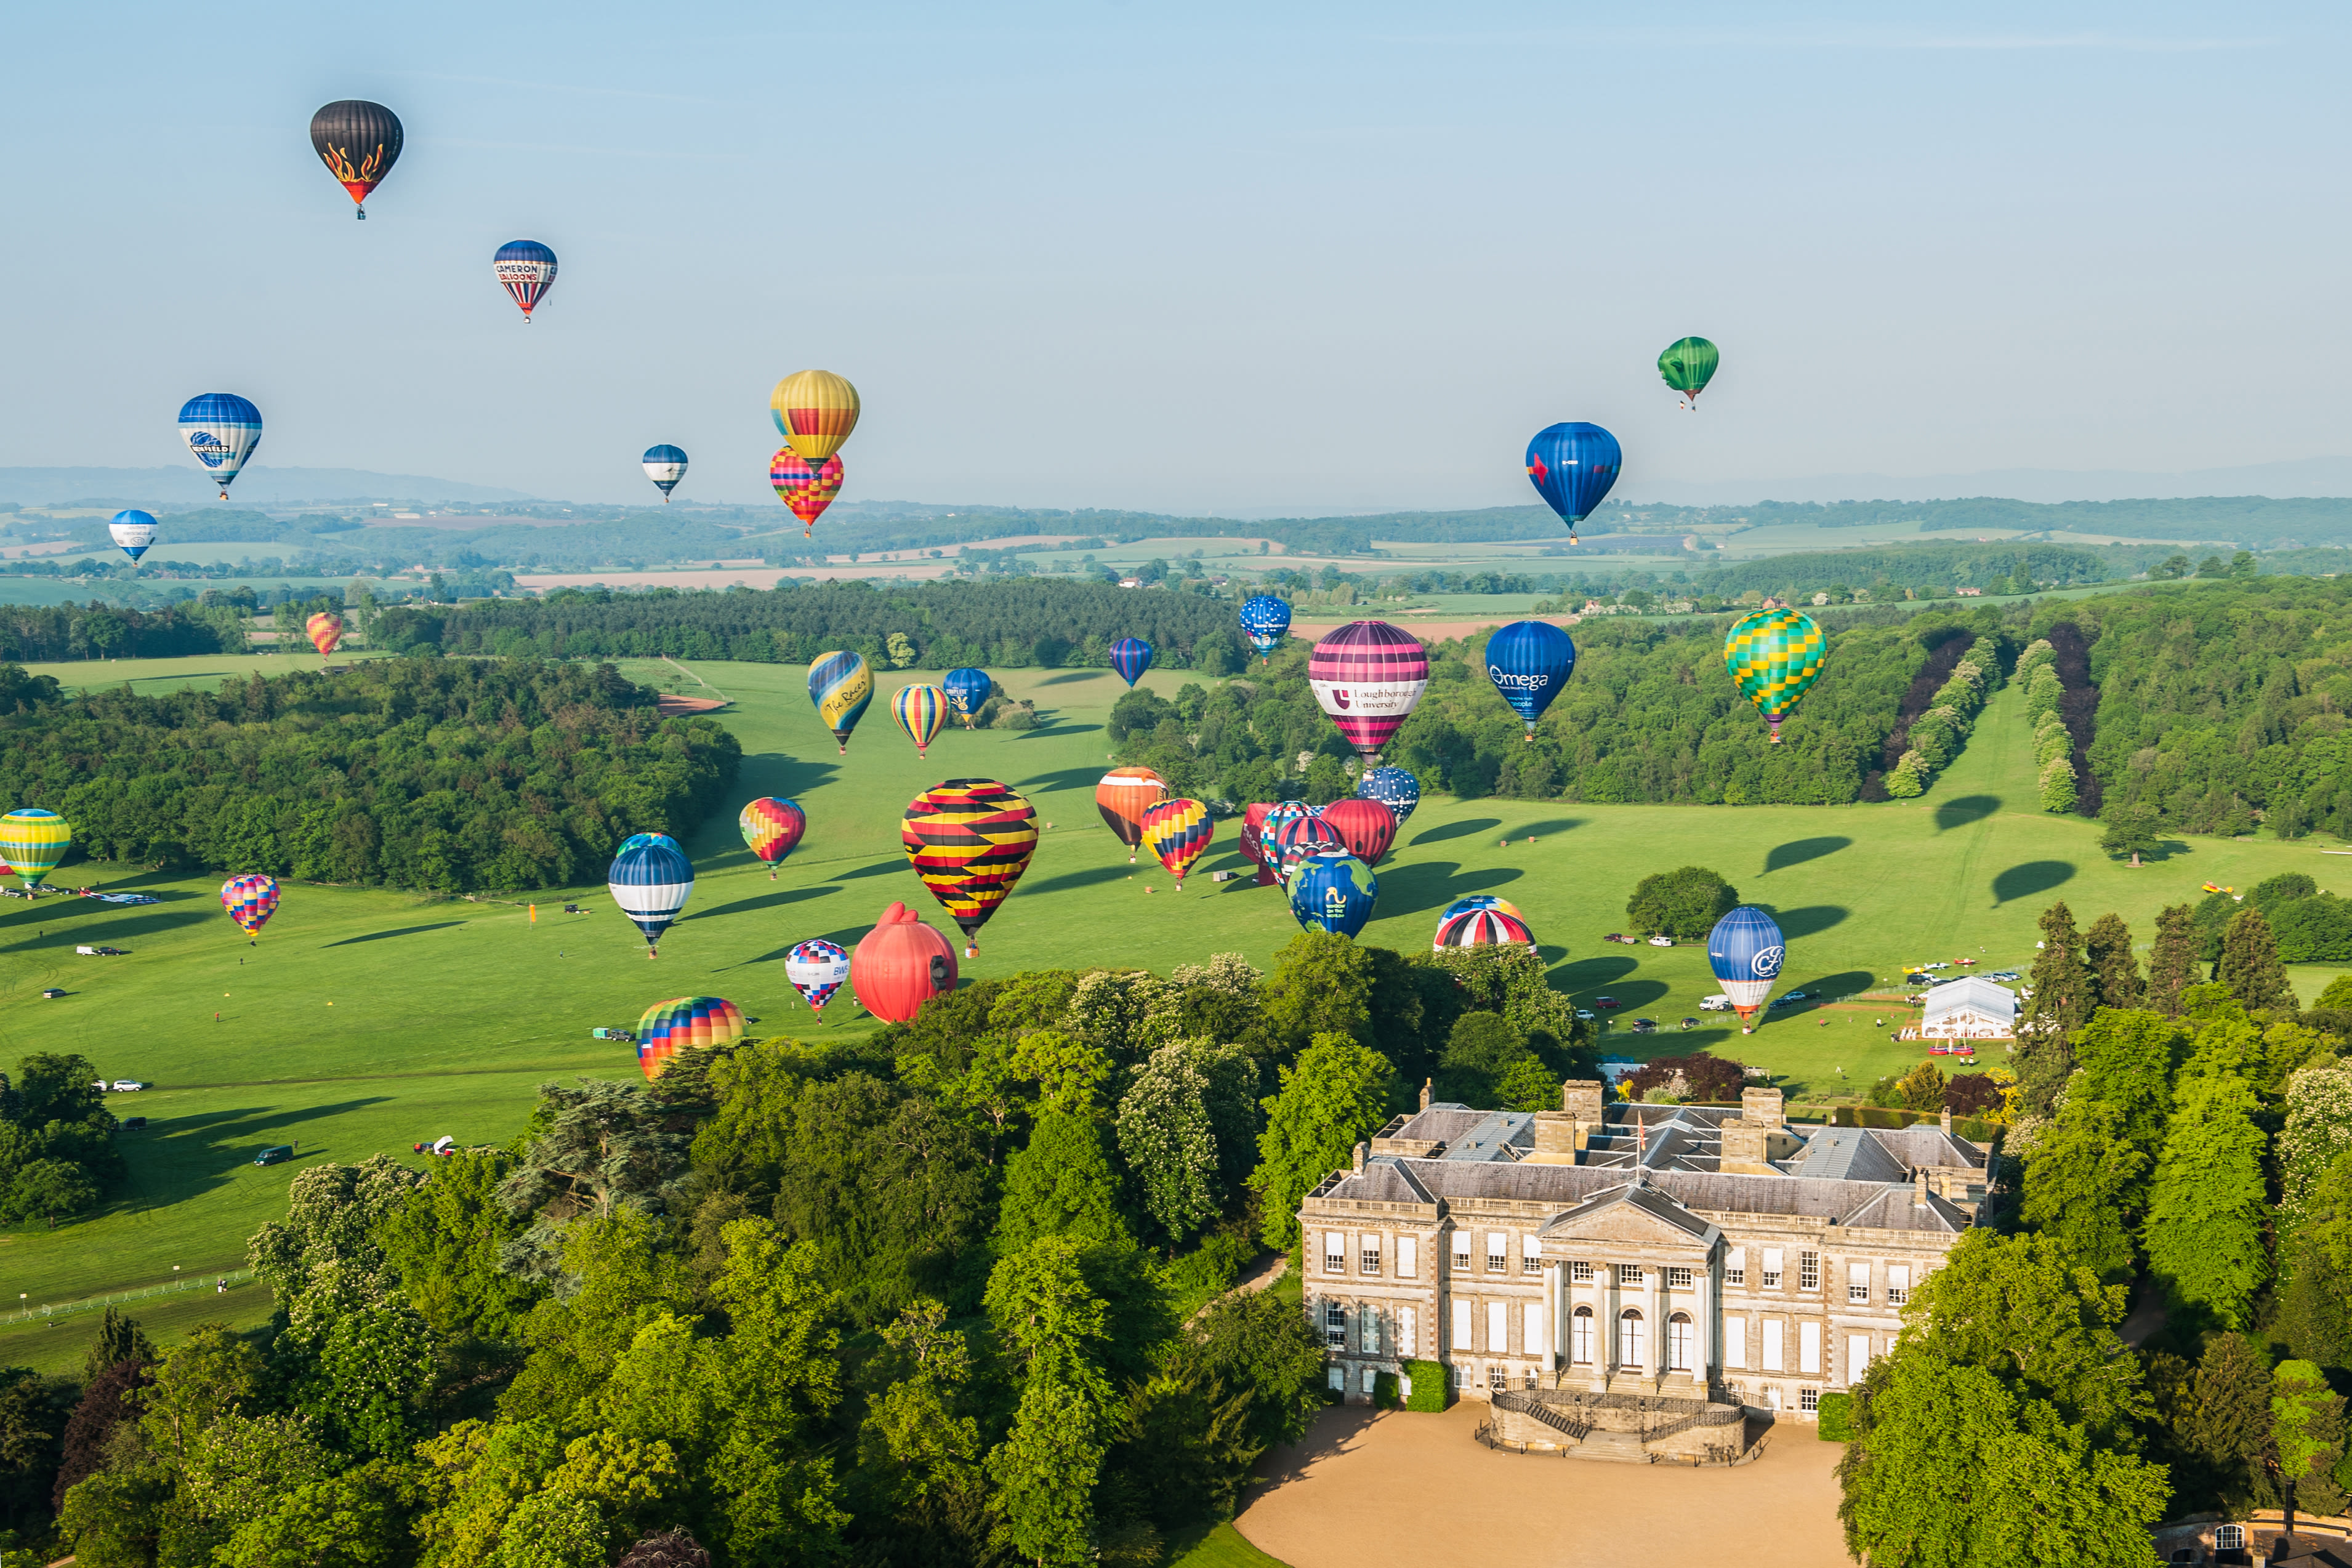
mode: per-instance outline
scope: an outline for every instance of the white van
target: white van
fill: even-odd
[[[1717,993],[1702,998],[1699,1004],[1701,1009],[1706,1011],[1717,1011],[1730,1010],[1732,1006],[1731,1001],[1727,995]]]

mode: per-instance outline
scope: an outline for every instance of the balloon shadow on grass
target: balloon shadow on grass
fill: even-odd
[[[1527,824],[1512,829],[1513,838],[1541,837],[1556,832],[1570,831],[1585,825],[1586,819],[1559,818]]]
[[[1775,846],[1768,853],[1763,870],[1764,874],[1827,856],[1850,846],[1853,841],[1848,837],[1832,835],[1792,841]]]
[[[1459,898],[1501,887],[1522,879],[1526,873],[1517,868],[1486,868],[1465,873],[1458,873],[1458,862],[1423,862],[1395,865],[1375,873],[1380,883],[1378,912],[1381,917],[1407,915],[1444,906]]]
[[[1982,821],[2001,808],[2000,798],[1980,794],[1960,797],[1943,802],[1936,807],[1934,816],[1937,831],[1948,831]]]
[[[1811,1003],[1840,998],[1867,990],[1875,984],[1874,976],[1860,971],[1843,971],[1800,981],[1787,988],[1787,991],[1801,990],[1806,994],[1809,1002],[1789,1011],[1802,1011]]]
[[[39,936],[26,937],[0,947],[0,952],[22,952],[54,946],[62,942],[124,941],[207,922],[217,917],[197,909],[174,912],[163,912],[81,925],[53,939]],[[48,919],[51,912],[43,910],[43,919]]]
[[[2011,900],[2028,897],[2051,891],[2071,880],[2076,869],[2073,863],[2054,861],[2035,861],[2011,867],[1997,875],[1992,883],[1996,907]]]
[[[1409,848],[1486,831],[1500,826],[1500,819],[1473,818],[1425,830],[1409,841]]]
[[[1103,730],[1103,724],[1088,724],[1051,722],[1020,734],[1020,739],[1025,741],[1046,737],[1076,735]]]
[[[319,1120],[390,1103],[392,1095],[374,1095],[337,1103],[299,1107],[250,1106],[151,1121],[147,1136],[121,1145],[129,1169],[116,1199],[97,1213],[123,1213],[161,1207],[225,1186],[265,1147],[293,1141],[288,1134]],[[302,1149],[302,1157],[327,1152],[327,1144]]]
[[[750,791],[735,808],[737,813],[749,800],[763,795],[795,800],[834,781],[842,769],[841,759],[795,756],[774,752],[761,752],[743,758],[736,779],[738,787]]]
[[[1831,905],[1811,905],[1786,911],[1770,910],[1775,924],[1780,927],[1785,940],[1796,941],[1829,929],[1843,922],[1852,912],[1843,907]]]
[[[1038,682],[1039,685],[1055,685],[1102,679],[1112,672],[1102,669],[1087,669],[1047,677]]]
[[[723,915],[774,907],[827,895],[840,890],[831,885],[816,886],[778,890],[752,897],[741,899],[698,913],[698,918],[709,918]]]
[[[884,861],[853,871],[838,873],[828,879],[834,883],[841,883],[889,874],[908,870],[908,862],[902,858]]]
[[[1065,768],[1031,775],[1015,781],[1015,788],[1024,792],[1049,793],[1087,787],[1098,782],[1108,769],[1103,768],[1086,767]]]
[[[463,925],[468,923],[461,920],[430,924],[367,934],[323,945],[321,950],[388,939]]]
[[[1159,870],[1156,860],[1130,867],[1124,865],[1098,867],[1066,873],[1034,883],[1024,882],[1019,889],[1023,892],[1048,893],[1094,885],[1124,878],[1149,869]]]

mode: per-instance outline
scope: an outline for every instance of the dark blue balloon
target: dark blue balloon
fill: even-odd
[[[1570,422],[1549,426],[1531,439],[1526,453],[1526,472],[1546,501],[1568,524],[1571,542],[1575,541],[1575,526],[1588,516],[1610,492],[1622,467],[1622,451],[1616,439],[1603,428],[1587,422]]]
[[[974,668],[963,667],[950,671],[942,676],[940,683],[955,712],[969,723],[982,708],[992,690],[993,683],[986,672]]]
[[[1289,891],[1292,912],[1304,929],[1321,929],[1353,938],[1371,916],[1379,885],[1369,866],[1341,848],[1308,857],[1299,862],[1290,877]]]
[[[1357,792],[1360,797],[1377,801],[1389,809],[1401,829],[1417,807],[1421,797],[1421,789],[1414,775],[1403,768],[1392,766],[1383,766],[1370,770],[1360,779]]]
[[[1488,677],[1521,719],[1531,739],[1538,719],[1568,682],[1575,664],[1576,652],[1570,636],[1559,626],[1539,621],[1519,621],[1502,627],[1488,642],[1486,654]]]
[[[1108,653],[1112,666],[1130,687],[1151,665],[1154,652],[1150,644],[1138,638],[1123,637],[1112,644]]]
[[[1262,594],[1251,598],[1242,605],[1239,616],[1240,624],[1249,641],[1261,655],[1270,657],[1271,652],[1285,640],[1291,623],[1291,609],[1287,602],[1276,596]]]

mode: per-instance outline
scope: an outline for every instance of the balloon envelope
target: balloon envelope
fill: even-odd
[[[809,694],[822,722],[830,729],[845,756],[846,742],[870,702],[873,687],[871,673],[862,656],[855,652],[821,653],[810,665],[807,680]]]
[[[160,531],[159,526],[152,516],[142,510],[128,509],[116,513],[108,526],[111,541],[135,563],[155,540]]]
[[[363,202],[388,173],[401,153],[404,138],[401,121],[388,108],[368,100],[340,100],[321,106],[314,114],[309,131],[314,149],[332,176],[341,184],[358,206],[357,217],[365,218]]]
[[[1401,829],[1417,808],[1421,796],[1421,789],[1416,777],[1406,769],[1391,765],[1368,769],[1359,781],[1358,793],[1362,798],[1375,800],[1389,808]]]
[[[938,685],[919,684],[903,686],[891,695],[891,712],[900,729],[917,745],[919,756],[927,755],[927,747],[944,724],[949,706],[946,692]]]
[[[1495,895],[1475,894],[1458,899],[1448,904],[1441,913],[1441,921],[1467,912],[1485,909],[1497,910],[1525,924],[1526,918],[1523,911],[1513,903]]]
[[[1291,910],[1304,929],[1329,931],[1353,938],[1370,917],[1379,886],[1370,868],[1342,850],[1314,855],[1300,862],[1288,883]]]
[[[257,933],[274,915],[279,901],[279,888],[273,877],[256,873],[237,876],[224,883],[220,892],[221,903],[234,922],[249,936]]]
[[[914,1019],[929,998],[954,989],[959,977],[953,945],[935,929],[919,921],[902,903],[891,904],[876,927],[858,942],[851,961],[851,982],[857,998],[870,1013],[889,1022],[903,1023]]]
[[[650,950],[675,921],[690,896],[694,883],[693,867],[676,841],[666,834],[639,834],[625,841],[608,871],[608,888],[617,906],[645,935]]]
[[[1433,952],[1451,947],[1512,943],[1533,946],[1534,940],[1530,928],[1517,914],[1490,907],[1451,912],[1442,915],[1432,944]]]
[[[641,460],[645,473],[662,493],[667,502],[677,485],[681,482],[688,468],[688,455],[677,445],[663,444],[647,448]]]
[[[1622,452],[1614,436],[1595,423],[1574,422],[1550,425],[1532,438],[1526,452],[1527,474],[1542,497],[1567,523],[1572,542],[1576,526],[1601,502],[1616,481],[1622,464]]]
[[[1318,815],[1303,812],[1285,818],[1277,825],[1269,818],[1272,832],[1273,860],[1279,877],[1287,882],[1297,866],[1307,858],[1328,852],[1345,852],[1346,846],[1338,831]]]
[[[684,1050],[737,1043],[745,1036],[745,1019],[738,1006],[726,998],[711,997],[676,998],[654,1004],[644,1012],[635,1029],[637,1061],[647,1081],[657,1080],[678,1053]]]
[[[1499,629],[1488,641],[1485,653],[1488,678],[1520,718],[1529,737],[1533,736],[1538,719],[1568,682],[1575,664],[1576,651],[1568,632],[1548,622],[1529,620],[1513,622]]]
[[[1204,803],[1194,800],[1178,798],[1161,801],[1147,810],[1142,824],[1143,842],[1181,886],[1185,874],[1208,849],[1214,834],[1214,821]]]
[[[960,667],[944,674],[939,684],[946,694],[952,710],[970,729],[992,692],[994,684],[985,671],[971,667]]]
[[[1708,383],[1719,365],[1719,352],[1716,345],[1704,338],[1686,337],[1668,346],[1659,356],[1658,368],[1664,382],[1672,389],[1685,394],[1688,402],[1695,405],[1696,396]]]
[[[1725,656],[1727,666],[1741,693],[1752,701],[1767,720],[1771,742],[1779,745],[1780,723],[1802,695],[1820,678],[1826,658],[1826,641],[1817,623],[1796,610],[1778,609],[1753,612],[1736,623],[1726,637]]]
[[[822,465],[834,455],[854,431],[860,414],[860,401],[856,389],[846,379],[823,370],[807,370],[782,378],[771,393],[772,416],[791,449],[810,465]]]
[[[1370,865],[1376,866],[1390,850],[1397,831],[1397,821],[1387,808],[1375,800],[1357,797],[1341,799],[1324,808],[1318,819],[1334,831],[1349,852]]]
[[[529,320],[534,308],[551,287],[557,272],[556,254],[543,244],[530,240],[516,240],[500,246],[494,257],[494,273],[501,286],[505,287]]]
[[[1262,868],[1267,864],[1267,856],[1263,836],[1265,823],[1273,807],[1266,803],[1251,803],[1244,807],[1240,832],[1240,849],[1244,857]]]
[[[1424,646],[1409,633],[1382,621],[1359,621],[1333,631],[1316,644],[1309,660],[1309,683],[1319,704],[1350,746],[1366,757],[1376,756],[1417,706],[1429,679],[1429,663]]]
[[[851,976],[851,959],[848,952],[831,941],[814,939],[797,944],[786,955],[786,974],[789,981],[813,1010],[821,1013],[823,1007]]]
[[[1151,666],[1154,652],[1151,645],[1139,638],[1122,637],[1114,643],[1108,651],[1111,665],[1131,689],[1138,678]]]
[[[1785,962],[1785,942],[1780,928],[1769,915],[1755,906],[1739,905],[1723,916],[1714,926],[1706,941],[1710,970],[1745,1023],[1765,1002]]]
[[[902,826],[902,845],[914,870],[966,936],[968,955],[976,953],[976,935],[1013,890],[1031,861],[1038,837],[1034,809],[1025,799],[995,779],[950,779],[917,796],[907,807]]]
[[[190,399],[179,411],[178,424],[184,441],[218,486],[221,499],[226,497],[229,486],[257,447],[262,434],[262,419],[257,406],[238,394],[215,392]]]
[[[1290,605],[1279,597],[1262,594],[1252,597],[1243,604],[1239,615],[1241,627],[1254,648],[1266,658],[1286,637],[1292,618]]]
[[[322,658],[330,656],[338,645],[345,625],[341,618],[328,612],[321,612],[310,615],[305,623],[306,633]]]
[[[1166,783],[1152,768],[1137,766],[1125,766],[1110,769],[1098,783],[1094,799],[1102,820],[1122,844],[1133,851],[1141,843],[1143,818],[1149,810],[1168,797]]]
[[[62,861],[71,843],[70,826],[60,817],[41,808],[19,808],[0,818],[0,859],[14,870],[27,887],[36,887]]]
[[[799,842],[806,828],[805,811],[793,800],[763,796],[748,802],[739,814],[739,828],[746,844],[758,860],[772,866],[781,863]]]
[[[787,447],[780,448],[772,459],[770,476],[771,485],[796,518],[804,523],[804,537],[813,537],[814,525],[829,507],[842,486],[845,470],[839,456],[829,456],[814,465]]]

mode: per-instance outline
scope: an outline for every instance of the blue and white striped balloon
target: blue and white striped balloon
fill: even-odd
[[[661,490],[667,504],[673,490],[685,476],[688,465],[688,454],[674,444],[662,444],[647,448],[641,460],[646,476]]]
[[[160,530],[156,518],[143,510],[127,509],[117,513],[108,525],[111,540],[135,563],[157,538]]]
[[[192,398],[181,408],[178,418],[181,437],[219,487],[219,498],[226,499],[231,484],[259,443],[264,424],[257,406],[238,394],[215,392]]]
[[[658,938],[675,921],[690,897],[694,883],[692,865],[677,841],[667,834],[635,834],[623,843],[608,872],[608,888],[618,908],[643,932],[647,941],[649,956],[656,956]]]

